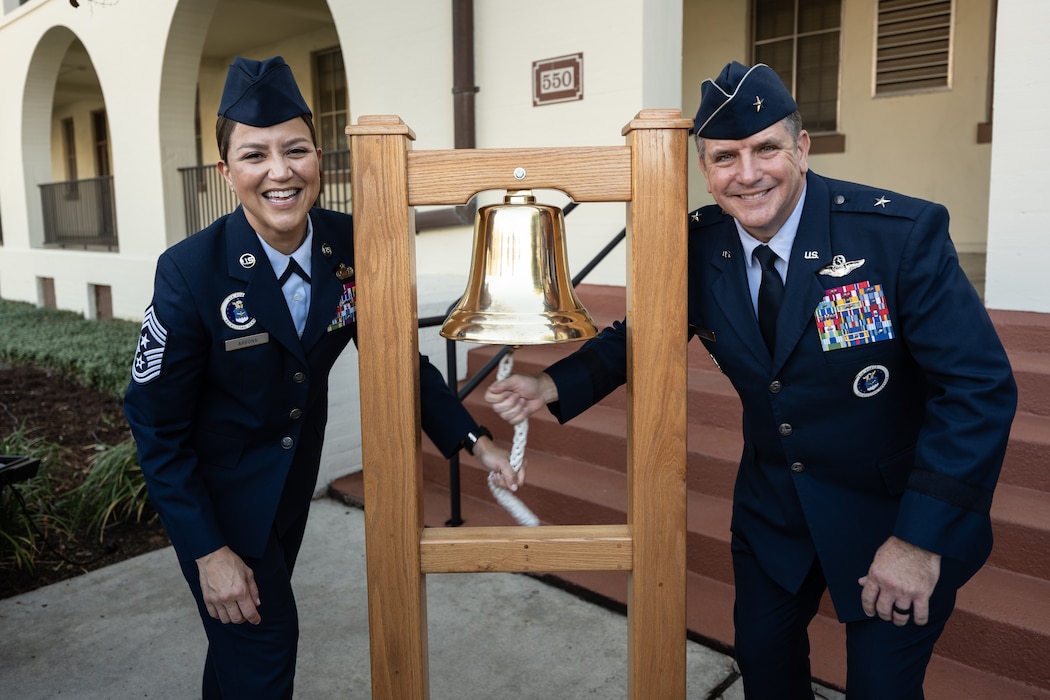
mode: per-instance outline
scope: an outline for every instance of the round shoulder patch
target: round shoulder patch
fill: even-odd
[[[883,390],[888,383],[889,375],[889,371],[884,365],[869,365],[863,369],[855,376],[853,384],[853,391],[855,395],[861,398],[868,398],[874,396]]]
[[[244,330],[250,328],[256,323],[256,319],[250,316],[244,306],[244,300],[245,292],[242,291],[231,294],[225,298],[220,307],[220,312],[222,319],[228,327],[234,330]]]

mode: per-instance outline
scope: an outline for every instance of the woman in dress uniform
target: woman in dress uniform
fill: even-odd
[[[158,260],[152,304],[147,308],[125,405],[151,498],[171,541],[198,606],[209,641],[203,681],[203,698],[291,698],[299,630],[291,580],[317,478],[328,409],[328,374],[341,351],[357,335],[352,217],[312,206],[320,192],[320,156],[311,115],[289,67],[280,56],[261,61],[237,58],[228,70],[216,128],[220,157],[218,169],[241,203],[235,211],[164,252]],[[476,423],[428,360],[420,355],[422,429],[447,457],[463,446],[498,476],[498,484],[514,489],[523,481],[523,472],[512,471],[506,451],[495,446],[488,431]]]

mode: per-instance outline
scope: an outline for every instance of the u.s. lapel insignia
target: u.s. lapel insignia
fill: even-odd
[[[819,274],[834,277],[842,277],[861,267],[865,263],[865,259],[846,261],[844,255],[834,255],[832,263],[819,270]]]
[[[819,259],[819,255],[818,251],[814,250],[805,251],[804,255],[804,259],[809,260],[815,260]]]
[[[348,266],[344,263],[341,262],[338,267],[335,274],[336,274],[337,278],[344,281],[350,278],[353,274],[353,268]]]
[[[322,254],[326,257],[330,257],[333,253],[331,246],[327,243],[322,243],[321,250]]]
[[[250,269],[255,266],[256,262],[255,256],[251,253],[246,252],[241,255],[239,259],[239,262],[242,267],[246,269]]]
[[[868,398],[874,396],[882,391],[886,387],[889,377],[889,369],[883,365],[868,365],[855,376],[853,384],[853,393],[860,398]]]
[[[220,307],[221,318],[228,327],[234,330],[245,330],[251,327],[256,323],[256,319],[250,316],[244,306],[244,302],[245,292],[241,291],[229,295],[223,301]]]
[[[731,251],[727,250],[723,250],[721,256],[725,259],[731,259],[732,256]]]

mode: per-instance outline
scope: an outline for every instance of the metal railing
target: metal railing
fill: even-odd
[[[213,164],[179,168],[183,189],[187,236],[205,228],[218,218],[235,210],[238,204],[238,200],[218,171],[217,167]],[[318,206],[351,214],[349,149],[322,153],[321,166],[321,190],[317,202]]]
[[[465,400],[498,366],[503,357],[512,350],[512,346],[503,346],[474,376],[468,376],[460,388],[458,378],[458,364],[455,341],[447,339],[445,344],[446,360],[446,377],[449,388],[456,393],[461,401]],[[449,460],[450,517],[445,524],[450,527],[455,527],[463,524],[461,509],[460,470],[459,454],[455,453]],[[577,287],[597,265],[601,263],[608,255],[626,236],[626,227],[617,234],[572,279],[573,288]],[[419,320],[419,328],[441,326],[458,301],[449,306],[446,315],[425,317]],[[568,215],[577,205],[574,201],[563,207],[563,215]]]
[[[40,186],[44,225],[44,244],[64,247],[104,247],[109,250],[116,248],[118,244],[112,175],[88,179],[42,184]]]

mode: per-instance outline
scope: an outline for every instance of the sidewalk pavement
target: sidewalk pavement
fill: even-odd
[[[22,700],[119,700],[137,698],[185,700],[199,698],[205,639],[194,605],[170,547],[0,602],[0,697]],[[627,618],[523,574],[453,574],[427,576],[430,696],[434,700],[556,700],[625,698],[627,685]],[[371,695],[367,615],[363,511],[327,498],[315,501],[293,581],[299,606],[301,631],[295,697],[299,700],[366,699]],[[736,700],[744,696],[730,657],[687,641],[688,700]],[[842,700],[843,694],[817,687],[817,698]]]

